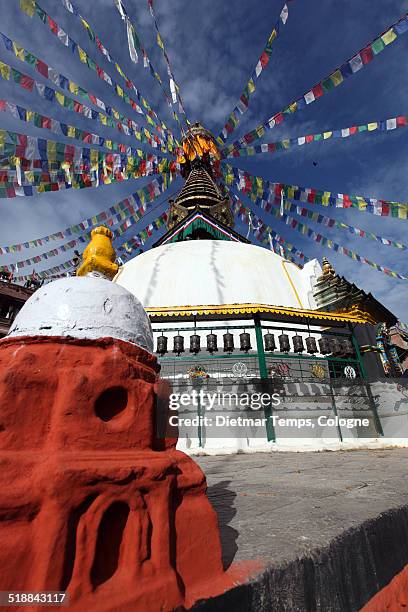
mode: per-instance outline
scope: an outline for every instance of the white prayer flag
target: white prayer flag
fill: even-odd
[[[127,32],[129,51],[131,60],[135,63],[138,63],[138,56],[135,45],[133,33],[133,27],[129,19],[126,19]]]

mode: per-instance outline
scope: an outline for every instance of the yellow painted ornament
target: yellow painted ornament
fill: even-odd
[[[101,226],[91,231],[91,241],[83,252],[83,262],[77,271],[77,276],[85,276],[93,272],[96,272],[112,280],[116,274],[119,266],[115,262],[116,258],[116,254],[112,244],[113,234],[110,229],[103,226]]]

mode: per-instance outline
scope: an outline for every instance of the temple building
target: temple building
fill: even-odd
[[[380,326],[388,330],[397,323],[397,318],[376,299],[337,274],[326,258],[321,266],[317,258],[300,267],[272,251],[252,244],[234,228],[232,204],[220,178],[218,153],[214,139],[200,124],[195,124],[182,140],[184,155],[180,158],[185,184],[175,200],[169,200],[168,230],[150,249],[121,266],[114,281],[138,297],[150,316],[155,339],[155,349],[161,365],[161,376],[171,382],[175,391],[197,386],[207,389],[234,389],[257,382],[265,389],[279,389],[286,398],[303,398],[298,411],[310,410],[319,400],[322,410],[337,414],[338,409],[354,411],[349,391],[339,391],[341,386],[360,390],[360,404],[366,405],[373,419],[368,437],[374,439],[383,434],[374,403],[365,385],[367,381],[384,377],[384,363],[378,338]],[[200,425],[195,432],[180,433],[179,447],[186,451],[257,450],[285,435],[287,444],[299,444],[295,432],[280,432],[275,427],[267,427],[256,440],[249,430],[243,440],[208,437]],[[344,442],[351,434],[334,427],[329,431],[316,428],[308,444],[319,446],[336,441]],[[393,353],[392,374],[400,376],[402,369],[397,353]]]
[[[0,338],[5,337],[7,334],[16,316],[26,301],[32,294],[35,290],[37,286],[21,287],[20,285],[13,283],[11,278],[4,274],[0,279]]]

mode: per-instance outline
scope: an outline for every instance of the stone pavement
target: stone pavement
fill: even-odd
[[[207,476],[209,497],[218,515],[223,546],[224,562],[227,568],[232,562],[247,559],[263,559],[268,567],[263,575],[246,587],[235,589],[240,594],[236,602],[234,592],[199,607],[206,610],[272,610],[276,612],[280,610],[357,610],[363,605],[399,571],[408,563],[408,449],[391,449],[378,451],[347,451],[312,453],[281,453],[195,457]]]

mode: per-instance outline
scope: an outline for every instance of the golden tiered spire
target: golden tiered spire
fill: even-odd
[[[106,278],[112,280],[116,274],[119,267],[115,262],[116,258],[116,254],[112,244],[113,234],[110,229],[103,226],[100,226],[91,231],[91,241],[85,249],[82,256],[84,261],[77,271],[77,276],[85,276],[95,272]]]
[[[205,167],[197,164],[191,171],[180,193],[175,200],[176,204],[182,205],[186,208],[195,208],[198,206],[205,209],[218,204],[225,199],[219,188],[209,174]]]

